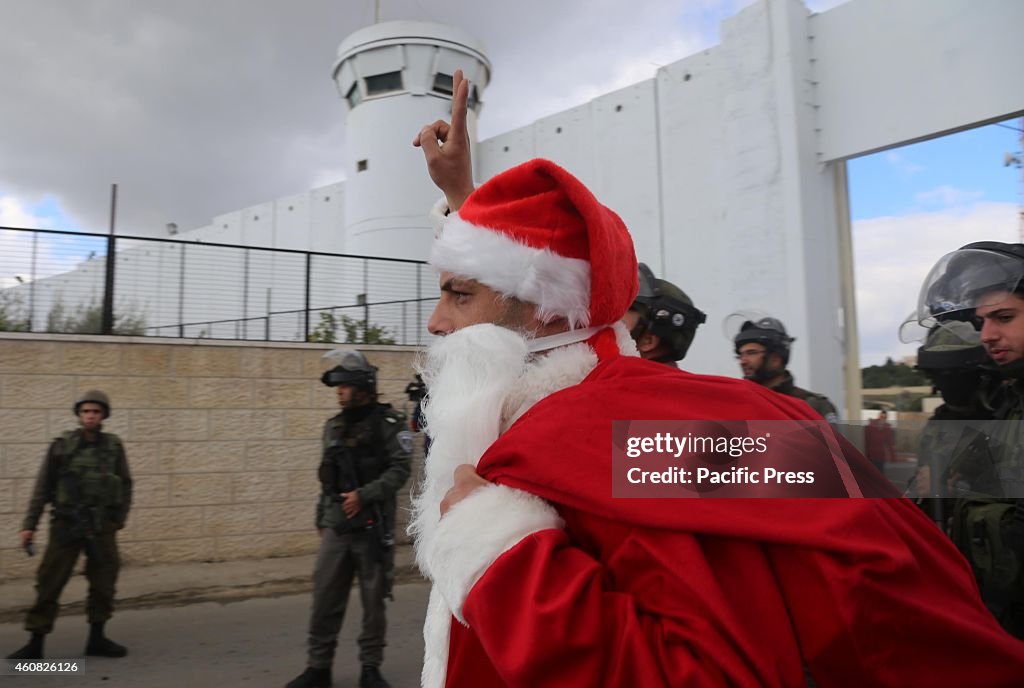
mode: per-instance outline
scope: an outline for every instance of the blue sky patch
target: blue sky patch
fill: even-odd
[[[993,124],[855,159],[848,162],[852,220],[856,220],[931,211],[960,206],[980,201],[999,202],[1017,202],[1021,170],[1004,164],[1004,154],[1020,151],[1019,134],[1020,119],[1010,119],[1000,125]]]

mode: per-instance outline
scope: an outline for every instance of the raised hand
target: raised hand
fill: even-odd
[[[422,148],[430,177],[445,194],[449,207],[453,211],[457,211],[474,189],[469,135],[467,125],[468,96],[470,83],[465,79],[461,70],[456,70],[453,79],[452,119],[450,124],[442,120],[424,126],[413,141],[413,145]]]

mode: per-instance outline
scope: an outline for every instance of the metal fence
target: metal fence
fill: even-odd
[[[425,262],[141,237],[111,236],[51,230],[0,227],[0,330],[255,340],[422,344],[427,340],[426,322],[439,296],[436,276]]]

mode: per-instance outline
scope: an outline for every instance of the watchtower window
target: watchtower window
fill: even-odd
[[[345,97],[345,98],[348,103],[350,108],[356,107],[362,100],[362,96],[359,90],[358,81],[351,86]]]
[[[372,76],[365,77],[368,97],[394,91],[399,91],[403,89],[402,76],[401,71],[396,71]]]
[[[448,74],[438,73],[435,76],[432,88],[436,92],[451,96],[454,92],[453,87],[453,76]]]

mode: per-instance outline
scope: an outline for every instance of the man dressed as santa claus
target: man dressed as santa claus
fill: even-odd
[[[805,686],[810,675],[819,686],[1014,686],[1024,684],[1024,644],[1004,633],[981,603],[970,570],[958,552],[912,503],[899,499],[614,499],[612,495],[613,420],[814,420],[806,405],[742,380],[694,375],[640,359],[621,320],[637,292],[637,262],[626,226],[573,176],[550,161],[533,160],[501,174],[474,190],[465,120],[468,82],[456,73],[452,123],[426,125],[413,143],[423,148],[431,176],[447,197],[434,211],[438,224],[431,262],[440,273],[441,299],[427,327],[440,337],[426,354],[421,370],[429,392],[424,412],[432,443],[411,524],[419,566],[433,583],[425,627],[424,686],[502,687]],[[826,449],[813,457],[824,481],[851,495],[886,495],[885,484],[846,469],[864,459],[844,446],[845,465]]]

